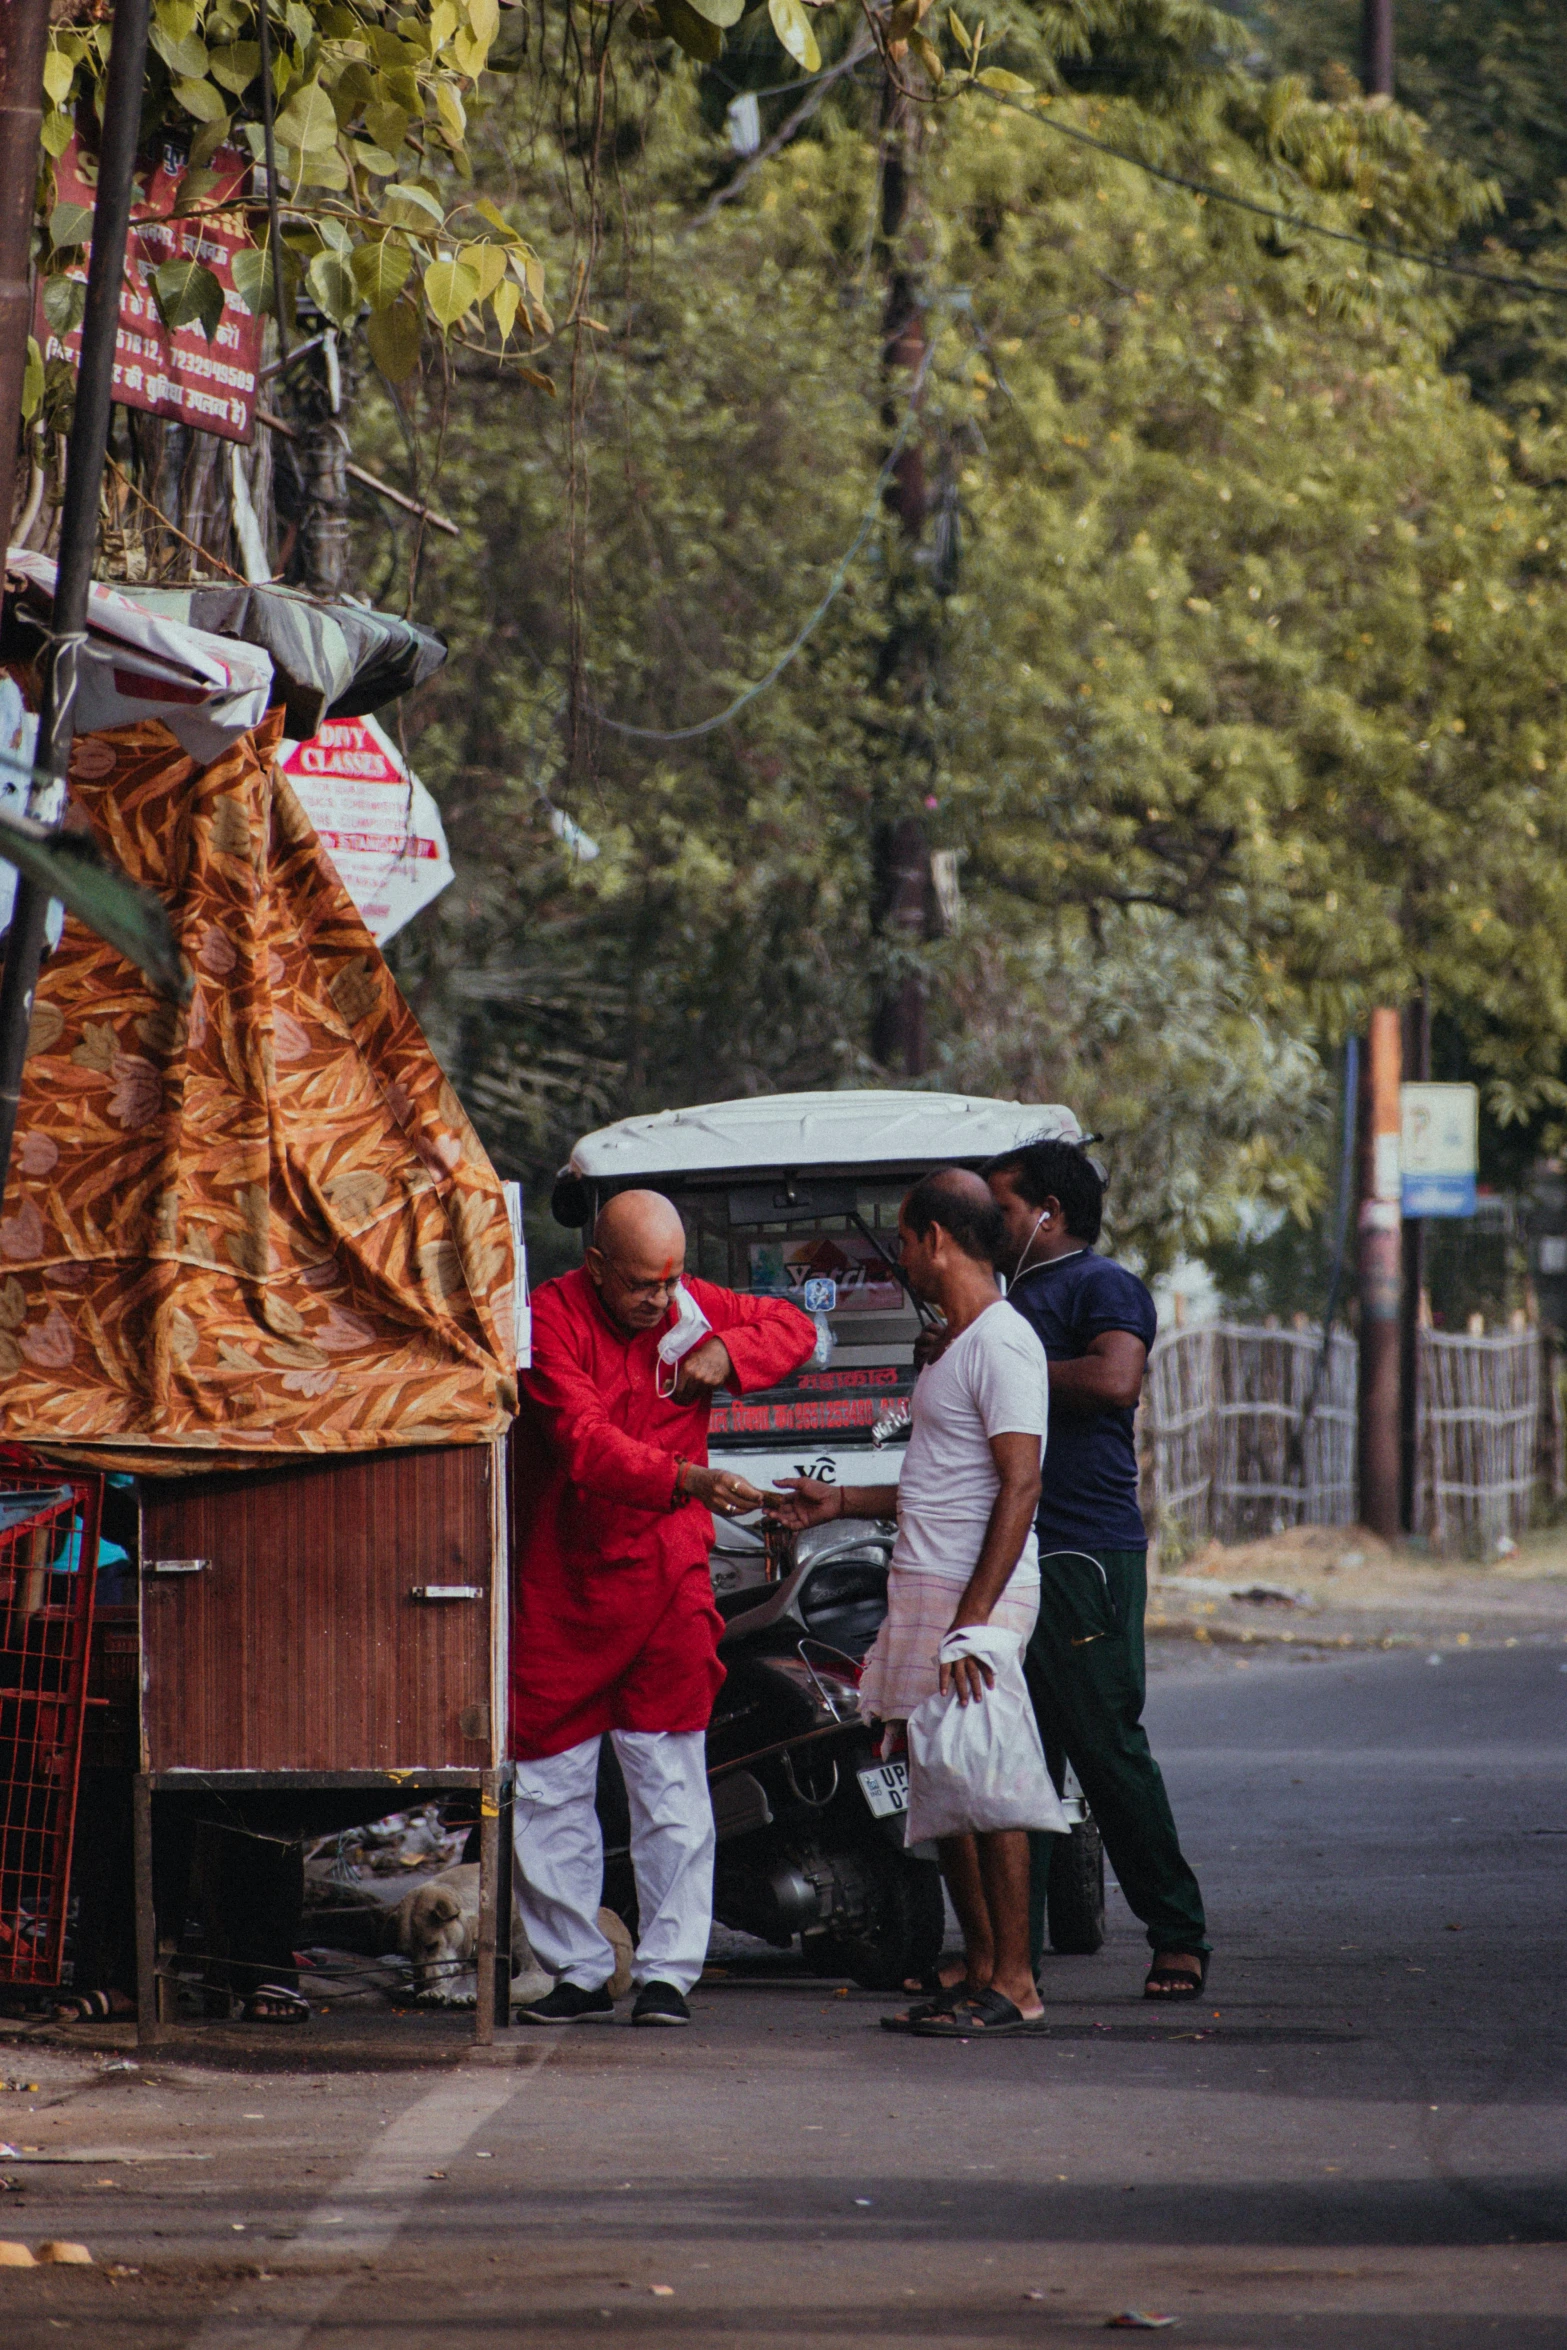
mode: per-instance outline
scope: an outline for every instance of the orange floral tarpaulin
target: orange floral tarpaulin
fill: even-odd
[[[190,1007],[177,1013],[110,947],[70,919],[37,991],[14,1157],[0,1220],[0,1433],[167,1473],[191,1447],[240,1462],[279,1455],[484,1440],[498,1434],[515,1405],[512,1247],[504,1195],[483,1149],[274,758],[281,712],[200,771],[157,720],[79,738],[72,763],[72,793],[117,861],[163,896],[196,982]]]

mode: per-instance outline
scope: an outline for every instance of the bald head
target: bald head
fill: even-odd
[[[665,1196],[649,1190],[629,1190],[611,1198],[597,1217],[586,1257],[587,1270],[611,1319],[627,1332],[652,1328],[665,1317],[674,1287],[683,1275],[686,1243],[683,1223],[675,1206]]]
[[[1002,1237],[1000,1218],[986,1181],[977,1174],[961,1168],[945,1168],[922,1179],[906,1197],[901,1211],[902,1221],[918,1239],[926,1240],[933,1226],[939,1224],[966,1255],[986,1265],[994,1266]]]

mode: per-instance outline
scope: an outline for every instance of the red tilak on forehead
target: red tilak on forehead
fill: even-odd
[[[666,1281],[672,1278],[674,1274],[676,1260],[671,1255],[665,1259],[660,1278]]]

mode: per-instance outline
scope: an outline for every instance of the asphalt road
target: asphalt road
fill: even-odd
[[[706,1984],[691,2033],[518,2033],[490,2064],[388,2018],[399,2053],[449,2059],[366,2069],[322,2025],[240,2070],[177,2054],[127,2071],[71,2052],[0,2046],[0,2137],[76,2161],[1,2163],[0,2237],[86,2241],[94,2269],[0,2270],[0,2342],[34,2350],[68,2336],[125,2350],[469,2350],[591,2343],[713,2350],[875,2343],[994,2346],[1085,2342],[1128,2307],[1176,2315],[1181,2342],[1256,2350],[1537,2350],[1567,2343],[1567,2086],[1564,2082],[1562,1862],[1567,1855],[1567,1663],[1560,1648],[1278,1663],[1189,1658],[1158,1673],[1150,1713],[1187,1840],[1210,1897],[1219,1952],[1202,2009],[1157,2013],[1140,2003],[1140,1940],[1119,1901],[1105,1952],[1047,1967],[1048,2039],[953,2046],[896,2040],[875,2029],[882,2001],[816,1984]]]

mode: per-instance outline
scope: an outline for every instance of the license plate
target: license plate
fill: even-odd
[[[858,1771],[857,1776],[869,1808],[875,1818],[887,1818],[903,1813],[908,1809],[908,1775],[906,1761],[896,1760]]]

